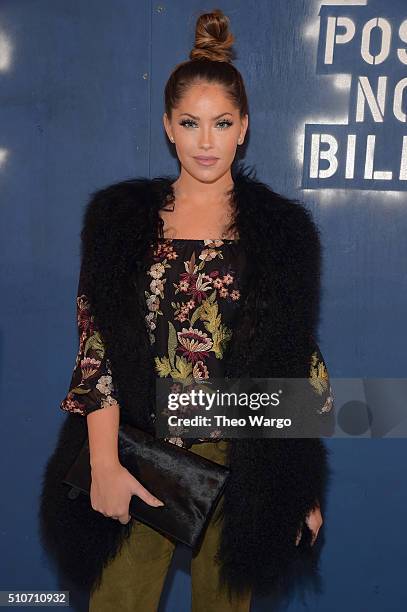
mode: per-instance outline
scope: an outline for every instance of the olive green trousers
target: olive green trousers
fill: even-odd
[[[104,569],[100,586],[90,594],[89,612],[157,612],[165,580],[175,548],[176,542],[136,520],[129,537],[125,540],[119,552]],[[223,500],[222,496],[206,529],[200,548],[191,557],[191,612],[250,612],[251,592],[229,599],[226,589],[220,587],[218,571],[219,567],[214,559],[218,547],[221,525],[221,521],[215,522]],[[199,443],[191,446],[191,451],[224,465],[228,441],[220,440],[219,442]]]

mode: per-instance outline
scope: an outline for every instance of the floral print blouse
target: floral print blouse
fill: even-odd
[[[180,392],[196,388],[210,378],[222,377],[222,361],[233,332],[233,322],[241,297],[241,289],[245,267],[245,259],[238,239],[221,240],[168,238],[159,241],[157,245],[151,247],[151,264],[147,270],[145,296],[147,308],[146,321],[157,377],[168,377],[173,383],[170,387],[170,392]],[[172,435],[166,440],[188,448],[194,443],[216,441],[221,437],[221,429],[212,429],[209,438],[182,438],[187,428],[171,427]],[[168,409],[163,411],[168,417],[170,413]]]
[[[166,238],[151,246],[146,260],[143,289],[145,300],[145,322],[156,373],[159,378],[168,378],[171,390],[176,392],[199,385],[211,378],[222,377],[222,361],[233,333],[233,323],[241,297],[241,289],[245,271],[245,259],[238,239],[223,240]],[[95,326],[90,303],[82,288],[80,279],[77,297],[77,319],[79,335],[79,347],[68,393],[59,406],[63,410],[85,416],[95,410],[119,402],[102,338]],[[310,366],[309,381],[314,391],[320,398],[318,413],[323,414],[332,411],[334,397],[323,357],[316,342]],[[194,443],[221,440],[222,432],[218,429],[212,430],[209,438],[183,438],[182,433],[186,431],[181,428],[171,428],[172,435],[165,439],[170,442],[188,448]],[[151,414],[154,421],[157,415]]]

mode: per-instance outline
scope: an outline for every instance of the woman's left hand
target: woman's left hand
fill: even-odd
[[[312,533],[311,547],[314,544],[317,538],[319,530],[323,523],[322,515],[321,514],[319,505],[318,505],[310,511],[306,518],[307,527],[308,526]],[[296,543],[296,547],[299,543],[302,535],[302,530],[301,527],[297,534]]]

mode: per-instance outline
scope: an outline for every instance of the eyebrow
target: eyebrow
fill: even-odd
[[[212,120],[215,120],[225,115],[231,115],[232,117],[232,113],[228,112],[226,112],[212,118]],[[195,116],[189,113],[181,113],[180,116],[185,115],[187,115],[193,118],[199,120],[199,117],[197,116]]]

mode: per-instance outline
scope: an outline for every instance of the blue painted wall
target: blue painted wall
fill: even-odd
[[[1,361],[1,469],[0,589],[55,589],[55,575],[38,544],[36,515],[40,477],[64,416],[58,407],[67,390],[77,349],[75,297],[79,267],[79,234],[83,207],[90,192],[111,182],[136,175],[176,173],[178,169],[162,127],[163,87],[174,64],[186,59],[192,45],[196,17],[214,5],[184,0],[156,3],[126,0],[2,0],[0,7],[0,159],[2,296]],[[405,377],[406,366],[407,242],[406,180],[400,179],[406,130],[407,88],[396,115],[393,111],[395,89],[407,72],[402,49],[407,49],[406,0],[325,4],[311,0],[241,0],[217,4],[230,18],[236,40],[237,64],[245,79],[250,103],[250,125],[244,161],[257,167],[258,175],[277,191],[304,201],[320,227],[324,250],[324,271],[319,342],[332,377]],[[404,439],[330,439],[334,477],[324,520],[325,541],[322,552],[323,592],[280,605],[281,610],[398,612],[407,608],[407,598],[402,587],[407,559],[403,544],[406,496]],[[162,612],[183,612],[189,609],[188,551],[179,548],[162,597]],[[366,107],[364,121],[356,121],[358,77],[370,79],[374,92],[380,76],[388,78],[382,112],[373,113]],[[368,135],[377,137],[372,170],[394,172],[385,179],[365,176]],[[354,177],[345,178],[347,138],[356,134]],[[327,32],[334,22],[337,36],[332,64],[326,64]],[[366,46],[366,23],[376,17],[382,20]],[[379,64],[364,59],[377,56],[390,35],[388,54]],[[317,140],[331,156],[330,163],[314,157]],[[270,601],[257,599],[252,606],[254,611],[272,610]],[[338,171],[324,177],[333,169],[335,141],[338,146]]]

